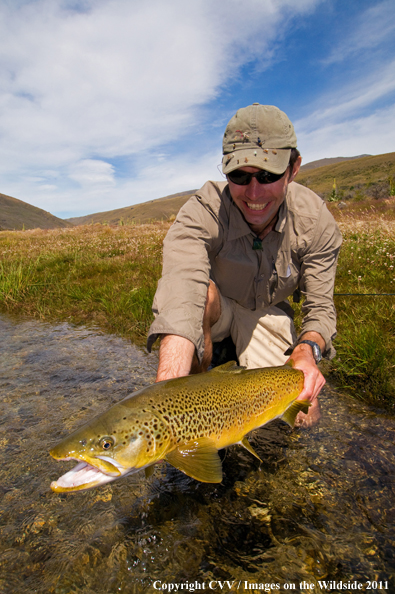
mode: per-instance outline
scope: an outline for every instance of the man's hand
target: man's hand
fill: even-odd
[[[307,415],[301,412],[297,416],[295,426],[310,427],[317,423],[320,417],[320,411],[319,402],[317,396],[324,385],[326,381],[316,365],[311,348],[308,344],[298,344],[294,350],[288,361],[292,360],[294,368],[302,370],[305,376],[303,390],[297,400],[308,400],[311,404]],[[321,335],[315,332],[308,332],[303,335],[302,340],[310,340],[317,343],[323,351],[326,346]]]

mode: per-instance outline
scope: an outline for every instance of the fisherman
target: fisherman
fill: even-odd
[[[333,299],[334,281],[341,236],[337,225],[320,197],[307,188],[294,182],[301,165],[301,159],[293,126],[286,114],[276,107],[255,103],[238,111],[227,124],[223,140],[222,170],[227,182],[207,182],[181,209],[164,242],[163,271],[153,303],[154,320],[149,331],[147,345],[149,351],[157,338],[161,337],[157,381],[169,379],[207,370],[212,359],[213,343],[230,336],[233,340],[240,365],[250,368],[284,365],[291,358],[295,367],[305,373],[304,388],[299,398],[311,402],[308,415],[299,412],[297,423],[308,427],[315,423],[320,415],[317,396],[326,381],[317,366],[322,356],[331,359],[335,353],[332,343],[336,333],[336,315]],[[304,295],[302,328],[298,336],[293,325],[293,310],[288,300],[292,294],[295,302],[300,294]]]

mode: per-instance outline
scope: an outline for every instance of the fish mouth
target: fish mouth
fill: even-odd
[[[57,460],[77,460],[77,465],[72,469],[63,475],[56,481],[51,482],[50,486],[53,491],[58,493],[63,492],[70,492],[89,489],[101,485],[105,484],[114,480],[125,474],[127,470],[113,460],[104,456],[92,459],[80,460],[68,457],[64,458],[60,458],[56,457]]]

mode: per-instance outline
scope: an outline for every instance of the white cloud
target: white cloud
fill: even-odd
[[[115,185],[114,174],[114,169],[112,165],[106,162],[100,160],[86,159],[72,165],[69,175],[69,178],[77,182],[82,186],[109,186],[113,187]]]
[[[86,210],[77,192],[94,182],[94,192],[101,191],[107,200],[110,187],[120,197],[126,181],[118,179],[119,171],[109,163],[123,157],[139,159],[143,151],[149,156],[163,155],[181,139],[196,134],[205,122],[202,107],[217,97],[228,80],[236,79],[241,66],[259,55],[262,65],[271,61],[271,46],[293,16],[310,10],[322,0],[229,0],[225,3],[202,0],[187,3],[183,0],[141,2],[137,0],[90,0],[74,4],[58,0],[34,0],[1,6],[0,36],[0,189],[52,212],[60,212],[60,203],[78,204],[78,208]],[[51,198],[47,185],[58,187]],[[40,196],[44,186],[46,196]]]
[[[384,0],[386,1],[376,3],[365,11],[360,13],[355,19],[355,25],[354,30],[348,30],[346,35],[335,45],[330,55],[323,62],[328,65],[338,62],[343,62],[353,56],[360,56],[364,50],[371,51],[382,45],[393,38],[395,33],[395,5],[393,0]]]
[[[370,115],[342,121],[333,121],[326,125],[303,132],[299,135],[299,147],[305,163],[327,157],[350,156],[356,156],[362,154],[381,154],[395,151],[395,147],[393,130],[395,121],[395,104],[377,110]]]

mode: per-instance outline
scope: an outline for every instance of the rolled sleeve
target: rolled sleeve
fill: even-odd
[[[162,277],[159,281],[152,308],[155,318],[148,333],[147,346],[149,352],[157,337],[163,334],[173,334],[187,338],[194,344],[198,358],[202,359],[204,348],[204,342],[202,326],[205,305],[210,276],[210,265],[209,252],[214,249],[218,239],[220,226],[215,212],[204,206],[198,196],[193,196],[180,211],[174,223],[170,229],[164,241],[163,250],[163,264]]]
[[[318,332],[323,338],[326,344],[324,355],[329,360],[336,355],[331,341],[336,337],[336,312],[333,300],[333,296],[337,262],[342,240],[341,234],[337,225],[327,208],[323,205],[312,242],[308,251],[303,258],[301,269],[301,279],[300,288],[305,297],[302,307],[303,319],[302,328],[300,336],[306,332],[311,331]]]

